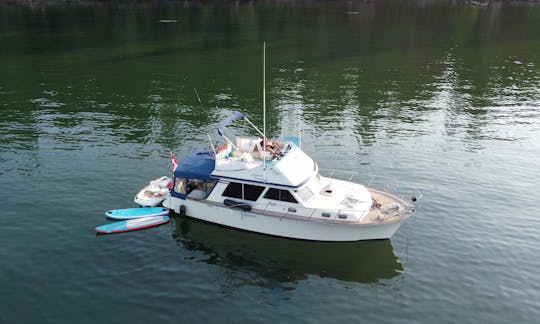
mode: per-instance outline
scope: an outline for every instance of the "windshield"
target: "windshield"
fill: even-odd
[[[310,189],[308,186],[303,186],[305,187],[301,189],[296,192],[299,197],[304,203],[306,202],[314,196],[314,194]]]

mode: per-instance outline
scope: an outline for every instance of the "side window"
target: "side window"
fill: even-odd
[[[260,186],[244,184],[236,183],[231,181],[224,191],[222,195],[228,197],[248,200],[252,201],[256,201],[264,190],[264,187]]]
[[[272,188],[269,188],[264,197],[264,198],[268,199],[277,200],[288,202],[297,203],[297,201],[294,197],[288,190],[284,190]]]
[[[264,190],[264,187],[260,186],[244,184],[244,198],[245,200],[256,201]]]
[[[281,195],[280,200],[283,201],[295,203],[297,203],[297,201],[291,193],[287,190],[281,190]]]
[[[186,179],[184,178],[176,178],[175,182],[174,191],[180,194],[186,194],[186,188],[185,183],[186,185]]]
[[[223,196],[242,199],[243,196],[242,191],[242,184],[233,182],[230,182],[226,189],[224,191],[222,195]]]
[[[281,190],[273,188],[269,188],[264,197],[264,198],[268,199],[279,200],[279,191]]]

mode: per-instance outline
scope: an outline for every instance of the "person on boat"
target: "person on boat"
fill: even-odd
[[[275,147],[274,147],[272,142],[268,140],[269,139],[265,137],[262,141],[261,139],[260,145],[263,150],[263,151],[268,152],[271,154],[272,158],[274,157],[276,153],[275,151]]]
[[[192,191],[197,189],[199,185],[199,181],[195,179],[190,179],[188,183],[188,194],[192,192]]]
[[[275,141],[271,143],[273,144],[272,145],[276,150],[280,151],[282,150],[284,146],[281,142]]]
[[[282,143],[278,141],[269,141],[268,138],[263,139],[265,140],[261,140],[260,145],[263,150],[270,153],[273,159],[277,157],[278,158],[283,157],[283,154],[284,155],[282,151],[284,147],[283,143]]]

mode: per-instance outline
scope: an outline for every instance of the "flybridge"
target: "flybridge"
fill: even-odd
[[[289,140],[282,142],[268,140],[260,130],[243,114],[239,112],[235,112],[220,122],[218,128],[218,134],[227,142],[215,151],[215,167],[211,175],[215,177],[272,184],[286,187],[299,188],[318,172],[316,163],[295,144],[294,140]],[[236,137],[235,141],[226,136],[226,127],[236,120],[243,120],[253,127],[262,137]]]
[[[211,176],[273,184],[281,186],[298,188],[305,183],[319,171],[315,162],[292,142],[285,142],[282,150],[278,150],[278,156],[270,157],[265,164],[256,155],[260,153],[256,146],[253,151],[237,151],[225,155],[225,157],[216,157],[216,166]]]

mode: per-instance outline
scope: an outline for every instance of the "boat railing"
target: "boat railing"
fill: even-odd
[[[330,178],[334,178],[364,185],[365,187],[379,191],[382,194],[389,194],[402,200],[404,204],[403,209],[398,213],[402,216],[407,216],[416,211],[415,203],[422,197],[421,191],[411,186],[389,177],[380,176],[358,172],[344,171],[336,169],[319,169],[321,175]],[[282,203],[275,201],[259,205],[258,209],[268,215],[272,215],[280,217],[287,217],[312,218],[323,219],[330,222],[339,221],[340,215],[357,215],[362,210],[354,209],[325,209],[324,212],[329,214],[329,218],[320,218],[318,214],[321,210],[300,206],[296,207],[286,203]],[[359,218],[358,222],[362,221],[364,215]]]
[[[370,188],[391,194],[400,198],[408,203],[417,201],[423,196],[420,190],[406,183],[400,182],[395,179],[388,177],[352,171],[346,171],[335,169],[328,169],[320,168],[319,170],[322,175],[329,178],[333,178],[361,184],[368,188]]]

